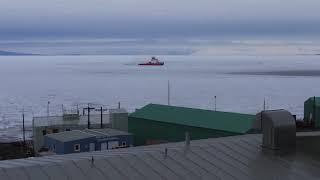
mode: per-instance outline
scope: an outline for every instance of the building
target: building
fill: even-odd
[[[304,103],[304,122],[311,125],[316,128],[320,128],[320,97],[309,97]]]
[[[56,155],[44,157],[0,161],[0,179],[7,180],[72,180],[84,180],[129,179],[133,180],[150,179],[155,180],[166,179],[171,180],[182,179],[193,180],[206,179],[210,180],[215,179],[262,180],[278,179],[285,180],[315,180],[320,178],[320,166],[319,143],[313,143],[320,140],[320,132],[312,132],[308,133],[297,133],[296,141],[297,141],[295,152],[290,154],[276,155],[264,151],[262,147],[262,135],[258,134],[251,134],[191,141],[187,149],[184,142],[127,148],[114,150],[100,151],[62,155]]]
[[[117,130],[111,129],[88,129],[84,130],[78,130],[66,131],[58,133],[49,134],[45,136],[45,145],[49,150],[49,151],[53,152],[57,154],[64,154],[84,152],[105,150],[110,149],[122,148],[129,147],[133,145],[133,137],[131,134]]]
[[[44,145],[44,136],[47,134],[55,133],[74,130],[83,130],[88,128],[88,115],[69,114],[65,114],[62,116],[55,116],[33,117],[33,136],[34,149],[37,153]],[[120,118],[120,122],[124,119],[128,118],[128,113],[123,109],[116,109],[118,110],[109,109],[109,113],[105,114],[91,114],[90,117],[90,128],[96,129],[101,128],[108,128],[112,126],[110,120],[111,118],[113,122],[117,122],[117,118]],[[120,112],[120,115],[113,115],[113,111],[116,114]],[[100,120],[102,116],[102,121]]]
[[[38,152],[44,145],[44,136],[48,134],[61,132],[75,130],[82,130],[88,128],[88,117],[89,116],[86,115],[82,116],[74,116],[73,118],[62,116],[37,117],[33,117],[33,138],[34,148],[35,152]],[[101,126],[101,115],[96,114],[94,115],[90,115],[90,128],[100,128]],[[109,119],[109,114],[104,114],[102,124],[103,128],[106,128],[111,127]]]
[[[134,134],[135,145],[155,144],[169,142],[175,142],[184,140],[186,131],[189,133],[192,140],[228,136],[244,134],[252,131],[253,122],[255,121],[255,116],[246,114],[235,113],[206,110],[189,108],[172,106],[154,104],[150,104],[137,110],[129,115],[128,124],[129,132]]]
[[[111,109],[109,110],[110,114],[110,119],[111,125],[113,129],[117,129],[119,130],[128,132],[128,112],[124,109]]]

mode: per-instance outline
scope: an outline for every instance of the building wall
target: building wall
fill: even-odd
[[[73,141],[65,142],[64,145],[64,154],[75,153],[85,152],[89,152],[90,148],[89,150],[90,143],[95,143],[96,145],[96,138],[94,137],[90,138],[89,138]],[[76,151],[75,152],[74,147],[76,144],[80,144],[80,151]]]
[[[108,143],[112,141],[116,141],[118,142],[118,146],[122,148],[127,147],[133,146],[133,135],[119,135],[117,136],[113,136],[103,139],[98,139],[96,145],[96,150],[99,151],[101,150],[101,144],[103,143],[107,143],[108,146]],[[126,145],[124,146],[122,146],[122,144],[124,141]],[[111,149],[111,147],[107,146],[108,149]]]
[[[117,129],[123,131],[128,132],[128,113],[110,113],[110,121],[113,129]]]
[[[310,119],[313,119],[315,127],[318,128],[320,128],[320,107],[319,105],[315,105],[314,102],[313,98],[309,98],[304,104],[304,120],[305,122],[309,122]]]
[[[54,152],[58,154],[64,154],[64,143],[51,138],[45,136],[44,138],[45,146],[50,150],[48,151]]]
[[[122,146],[122,142],[126,142],[126,146],[133,146],[133,135],[121,135],[117,136],[113,136],[119,139],[119,146]]]
[[[127,147],[128,146],[133,146],[133,136],[131,135],[120,135],[118,136],[114,136],[106,138],[98,139],[96,139],[96,137],[82,139],[80,140],[65,142],[61,142],[49,137],[45,137],[45,146],[50,149],[49,150],[54,152],[58,154],[67,154],[71,153],[88,152],[90,151],[90,143],[94,143],[95,145],[95,151],[100,151],[101,149],[101,145],[102,143],[106,143],[107,147],[107,149],[111,149],[111,147],[108,147],[109,142],[112,141],[117,141],[120,147],[122,147],[122,142],[126,142]],[[80,144],[80,151],[75,151],[73,146],[77,144]],[[52,147],[55,146],[55,148]]]
[[[154,144],[166,142],[176,142],[185,140],[185,132],[189,132],[191,141],[192,140],[211,138],[220,137],[226,136],[238,135],[240,134],[236,133],[221,131],[213,130],[211,129],[194,127],[162,122],[147,120],[139,118],[129,117],[128,126],[130,133],[134,134],[134,145],[139,146],[137,145]]]

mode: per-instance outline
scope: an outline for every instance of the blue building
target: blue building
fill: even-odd
[[[49,151],[53,152],[57,154],[64,154],[84,152],[105,150],[110,149],[123,148],[128,147],[133,145],[133,138],[132,134],[125,132],[113,129],[88,129],[84,130],[77,130],[61,132],[59,133],[49,134],[45,136],[45,145],[49,150]]]

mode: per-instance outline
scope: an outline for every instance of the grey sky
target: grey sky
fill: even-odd
[[[145,28],[152,26],[156,29],[162,27],[168,31],[178,31],[180,23],[183,29],[188,25],[198,25],[210,29],[211,26],[221,26],[220,31],[230,28],[236,28],[237,25],[253,25],[254,28],[263,29],[274,25],[279,27],[281,31],[286,29],[283,24],[288,23],[290,28],[296,27],[301,29],[301,24],[306,30],[314,28],[316,32],[320,27],[315,27],[315,23],[320,21],[320,16],[319,10],[320,4],[320,0],[183,0],[92,0],[0,0],[0,34],[27,34],[33,32],[37,34],[55,33],[60,34],[67,33],[90,33],[97,34],[105,32],[120,32],[124,33],[132,28],[133,33],[139,33]],[[245,31],[247,28],[240,27],[239,31]],[[276,26],[274,31],[278,31]]]

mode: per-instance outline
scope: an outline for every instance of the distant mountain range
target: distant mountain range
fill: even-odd
[[[22,56],[33,55],[37,55],[37,54],[23,53],[15,52],[5,51],[1,51],[0,49],[0,56]]]

